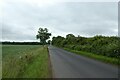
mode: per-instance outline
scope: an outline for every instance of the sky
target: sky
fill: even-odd
[[[83,2],[79,0],[63,0],[65,1],[59,0],[2,0],[0,4],[1,9],[2,8],[0,12],[0,21],[2,28],[2,30],[0,27],[2,34],[2,41],[40,41],[36,39],[37,32],[39,28],[40,27],[44,28],[48,28],[49,32],[53,34],[52,35],[50,39],[52,39],[53,36],[57,36],[59,35],[64,37],[68,34],[73,34],[76,36],[78,35],[86,37],[92,37],[96,35],[113,36],[117,36],[118,34],[118,4],[117,0],[106,0],[106,2],[103,2],[103,0],[89,0],[91,1],[86,0]]]

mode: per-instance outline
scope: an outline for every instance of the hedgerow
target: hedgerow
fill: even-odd
[[[89,37],[88,39],[88,37],[84,37],[80,36],[76,37],[72,34],[70,34],[66,35],[66,38],[65,38],[61,36],[53,37],[52,42],[52,44],[59,47],[71,49],[71,50],[82,51],[91,52],[91,53],[105,56],[118,58],[120,55],[120,45],[119,47],[120,42],[120,38],[116,36],[110,36],[112,37],[107,36],[97,35],[93,37]]]

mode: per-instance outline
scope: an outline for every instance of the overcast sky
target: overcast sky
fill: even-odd
[[[2,10],[0,14],[2,19],[0,22],[2,25],[2,40],[5,41],[9,41],[7,40],[14,41],[38,41],[35,36],[37,33],[39,27],[48,28],[50,33],[52,33],[52,37],[60,35],[65,37],[66,34],[71,33],[77,36],[78,35],[90,37],[96,35],[114,36],[118,35],[118,3],[116,2],[78,2],[68,1],[64,2],[57,0],[58,1],[52,0],[48,0],[50,1],[44,0],[3,0],[2,3]]]

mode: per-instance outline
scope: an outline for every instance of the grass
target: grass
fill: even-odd
[[[2,77],[2,45],[0,43],[0,80]]]
[[[120,64],[119,59],[115,58],[112,58],[100,55],[95,54],[88,52],[81,51],[71,50],[67,48],[63,48],[66,50],[77,54],[82,55],[87,57],[92,58],[96,60],[103,61],[101,62],[109,63],[115,65],[116,65]]]
[[[51,76],[49,60],[48,55],[47,46],[44,47],[39,45],[3,45],[2,48],[2,55],[3,53],[2,58],[3,56],[2,61],[2,77],[5,78],[50,78]]]

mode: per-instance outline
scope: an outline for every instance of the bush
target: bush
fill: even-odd
[[[95,54],[102,55],[110,57],[116,57],[120,56],[120,46],[117,45],[120,44],[120,38],[118,37],[113,36],[111,37],[107,37],[103,36],[99,35],[101,36],[98,35],[94,37],[89,38],[81,37],[82,36],[75,37],[74,35],[70,34],[65,38],[60,36],[56,37],[53,38],[52,43],[55,43],[52,45],[55,45],[61,47],[67,48],[72,50],[83,51],[90,52]]]
[[[81,45],[76,45],[74,48],[74,50],[76,50],[80,51],[81,49]]]

